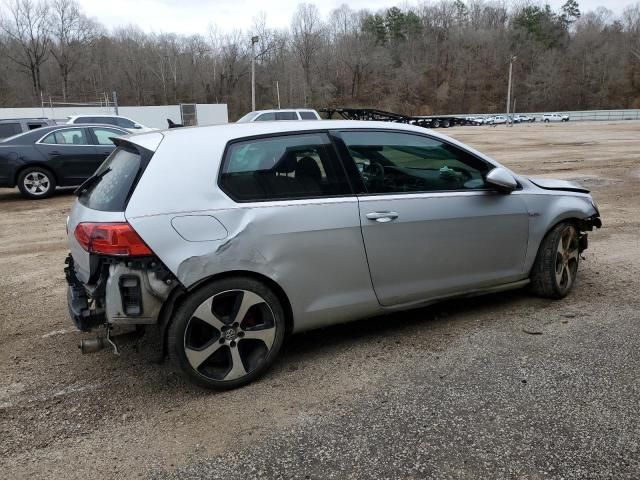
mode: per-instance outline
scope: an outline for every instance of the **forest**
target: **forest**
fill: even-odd
[[[370,107],[410,114],[487,113],[505,112],[509,61],[513,61],[513,97],[517,112],[622,108],[640,108],[640,3],[628,6],[618,15],[603,7],[583,12],[576,0],[569,0],[557,11],[546,4],[489,0],[442,0],[393,6],[378,11],[354,10],[345,4],[323,17],[314,3],[299,3],[287,29],[269,28],[265,11],[248,20],[251,30],[221,29],[211,17],[209,31],[185,36],[170,32],[148,33],[131,24],[108,29],[97,19],[87,17],[76,0],[7,0],[0,12],[0,107],[39,106],[42,102],[93,102],[116,90],[120,105],[155,105],[185,103],[228,103],[230,121],[251,110],[251,60],[255,59],[257,109],[277,108],[279,95],[281,107]]]

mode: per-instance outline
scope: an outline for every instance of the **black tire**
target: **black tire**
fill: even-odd
[[[56,187],[56,180],[54,174],[46,168],[42,167],[28,167],[21,172],[18,177],[18,187],[23,196],[28,198],[37,200],[47,198],[54,194]]]
[[[248,384],[265,373],[275,360],[285,338],[285,315],[278,297],[262,282],[246,277],[231,277],[210,283],[193,292],[181,305],[175,314],[169,329],[168,346],[170,357],[184,374],[197,385],[213,390],[228,390]],[[219,322],[222,327],[216,327],[194,315],[198,311],[205,316],[207,307],[214,323]],[[265,340],[246,337],[271,331],[271,324],[274,331],[268,335],[273,337],[272,344]],[[248,309],[243,309],[242,305],[245,299],[259,297],[262,303],[255,303]],[[261,319],[263,328],[256,328],[256,318]],[[237,377],[236,367],[239,363],[242,367],[241,374]],[[246,323],[248,319],[254,322],[253,327]],[[236,322],[241,314],[243,318]]]
[[[440,126],[440,121],[438,120],[434,120],[432,124],[432,127],[430,128],[439,128]]]
[[[535,294],[547,298],[558,299],[566,297],[575,284],[579,263],[579,232],[575,225],[569,222],[561,222],[552,229],[544,238],[539,248],[531,273],[531,289]],[[566,249],[566,254],[559,252]]]

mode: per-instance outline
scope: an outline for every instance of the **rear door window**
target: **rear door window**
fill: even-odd
[[[333,146],[327,135],[322,133],[289,135],[236,142],[231,144],[227,149],[220,176],[220,187],[235,201],[260,201],[331,197],[352,194],[344,171],[339,163]]]
[[[298,117],[296,112],[292,111],[285,111],[283,112],[276,112],[275,115],[275,119],[278,120],[298,120]]]
[[[142,162],[141,154],[133,149],[119,147],[109,156],[90,179],[85,182],[86,187],[80,186],[79,202],[89,208],[104,211],[124,211],[130,193],[141,170]]]

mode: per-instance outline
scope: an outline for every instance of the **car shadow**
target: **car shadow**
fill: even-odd
[[[280,354],[283,359],[287,357],[301,357],[323,350],[329,345],[333,347],[339,347],[363,341],[369,341],[387,338],[391,335],[397,337],[412,333],[416,328],[435,329],[449,325],[452,317],[461,317],[473,311],[497,309],[503,306],[531,297],[524,289],[520,289],[474,297],[451,299],[420,308],[396,312],[314,330],[293,335],[286,341]],[[456,318],[455,321],[465,322],[464,318]]]
[[[56,189],[55,193],[50,197],[43,199],[29,199],[22,195],[19,190],[15,188],[11,190],[7,189],[0,189],[0,202],[5,203],[30,202],[36,202],[45,201],[48,199],[58,197],[71,197],[76,188],[77,187],[62,187],[57,189]]]

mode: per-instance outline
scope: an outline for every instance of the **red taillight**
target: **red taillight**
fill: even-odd
[[[88,252],[107,255],[126,256],[148,256],[154,254],[128,223],[79,223],[75,229],[74,236],[81,246]]]

